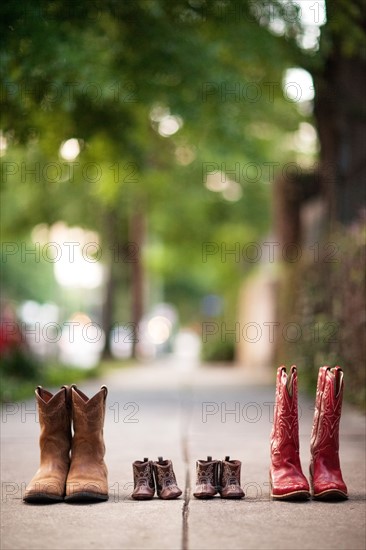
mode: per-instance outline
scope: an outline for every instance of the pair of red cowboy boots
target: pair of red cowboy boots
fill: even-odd
[[[343,370],[339,367],[332,368],[324,366],[320,368],[318,377],[314,418],[311,439],[310,485],[313,498],[327,500],[335,499],[339,500],[348,498],[347,489],[342,477],[339,458],[339,426],[341,414],[343,391]],[[298,404],[297,395],[297,372],[296,367],[292,366],[288,375],[285,367],[281,366],[277,371],[276,397],[273,426],[271,436],[271,464],[270,473],[271,495],[273,499],[306,499],[310,497],[310,490],[308,482],[302,471],[299,453]]]

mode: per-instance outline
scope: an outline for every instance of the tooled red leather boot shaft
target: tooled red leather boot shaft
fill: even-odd
[[[324,366],[319,369],[314,417],[311,440],[311,452],[310,475],[314,498],[323,499],[337,498],[342,499],[347,498],[347,488],[342,477],[339,458],[339,426],[341,415],[343,392],[343,370],[339,367],[332,368]]]
[[[299,453],[298,405],[297,396],[297,371],[295,366],[291,367],[289,375],[287,375],[285,366],[280,366],[277,371],[276,397],[273,426],[271,436],[271,466],[270,470],[271,496],[275,499],[306,499],[310,496],[308,483],[302,471]]]

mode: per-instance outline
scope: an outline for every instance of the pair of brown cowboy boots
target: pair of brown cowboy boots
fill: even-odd
[[[104,460],[105,449],[103,437],[103,429],[107,388],[103,385],[100,391],[90,399],[74,385],[64,386],[54,395],[40,386],[36,388],[35,394],[38,407],[40,428],[40,467],[26,488],[24,498],[25,502],[42,503],[49,503],[63,501],[73,502],[80,501],[103,501],[108,499],[107,469]]]
[[[348,498],[347,489],[342,476],[339,458],[339,430],[343,393],[343,370],[338,366],[332,368],[325,366],[319,369],[317,386],[314,418],[311,437],[310,485],[313,498],[325,500],[339,500]],[[280,366],[277,371],[276,397],[273,426],[271,436],[271,464],[270,473],[271,495],[273,499],[308,499],[310,495],[309,484],[302,471],[299,452],[298,400],[297,391],[297,371],[296,366],[292,366],[288,375],[285,366]]]
[[[198,460],[196,463],[196,487],[193,494],[198,499],[202,499],[213,498],[218,492],[222,498],[229,499],[242,499],[245,495],[240,485],[241,465],[241,461],[237,460],[231,460],[227,455],[223,461],[213,460],[211,456],[207,456],[207,460]]]
[[[171,460],[163,460],[163,457],[159,457],[157,462],[150,461],[148,458],[144,458],[143,461],[135,461],[133,464],[134,490],[131,496],[136,500],[151,500],[154,496],[156,487],[158,498],[165,500],[177,499],[182,493],[177,484],[177,483]]]

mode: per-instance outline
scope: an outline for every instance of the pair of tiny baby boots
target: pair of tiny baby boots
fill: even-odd
[[[229,499],[242,499],[245,495],[240,485],[241,461],[237,460],[230,460],[230,456],[226,456],[224,460],[220,461],[216,460],[212,460],[212,456],[208,456],[206,460],[198,460],[196,463],[196,486],[194,496],[199,499],[205,499],[214,497],[218,492],[222,498]]]
[[[136,500],[149,500],[153,498],[156,488],[158,497],[164,500],[177,499],[182,493],[177,484],[177,483],[171,460],[163,460],[163,457],[159,457],[157,462],[150,461],[147,457],[142,460],[133,462],[134,490],[131,497]]]

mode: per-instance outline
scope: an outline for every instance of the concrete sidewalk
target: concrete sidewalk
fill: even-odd
[[[304,502],[300,503],[272,502],[269,497],[268,473],[269,459],[269,440],[274,399],[274,372],[270,386],[260,375],[255,385],[243,370],[230,367],[200,367],[191,371],[167,362],[116,371],[104,380],[81,385],[81,389],[91,397],[103,382],[109,387],[105,431],[110,498],[106,503],[83,505],[79,504],[31,505],[21,502],[25,487],[38,466],[38,446],[39,426],[36,421],[34,400],[4,408],[2,418],[2,526],[1,549],[122,549],[127,550],[224,549],[344,549],[353,550],[365,548],[365,418],[345,405],[341,423],[341,460],[344,477],[349,489],[350,500],[338,503]],[[226,454],[243,461],[242,485],[246,493],[246,499],[231,502],[215,498],[210,501],[198,501],[190,496],[195,482],[195,460],[208,455],[221,460]],[[146,456],[156,461],[158,455],[172,459],[179,485],[185,492],[177,501],[162,501],[157,498],[146,502],[134,502],[130,496],[133,488],[131,463]],[[307,475],[309,460],[309,443],[314,402],[310,399],[301,398],[300,441],[303,470]]]

